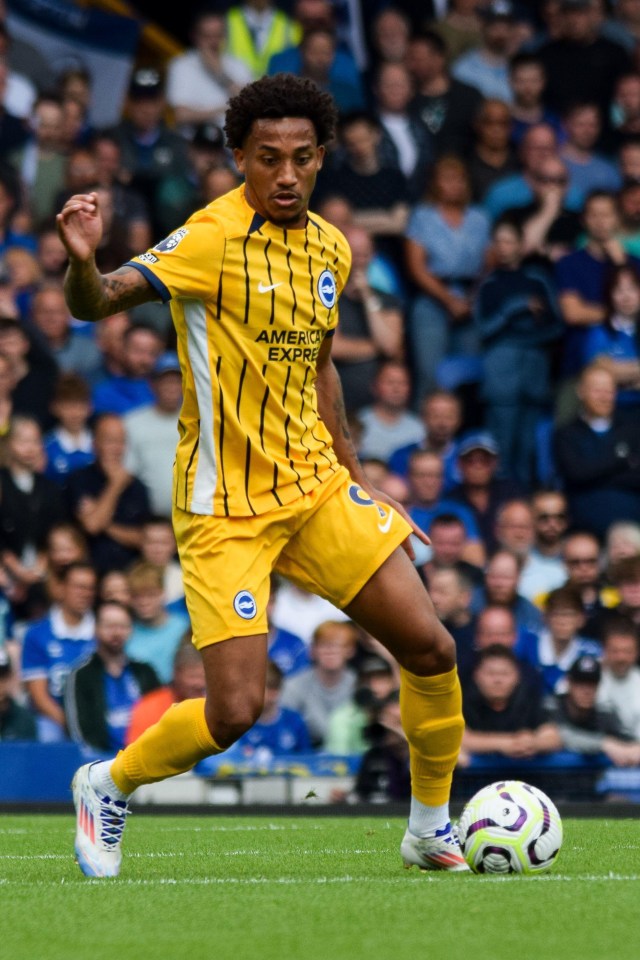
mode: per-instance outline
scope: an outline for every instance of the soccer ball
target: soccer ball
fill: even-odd
[[[475,873],[506,874],[512,873],[535,874],[549,869],[556,859],[562,843],[563,833],[561,818],[553,802],[539,789],[521,781],[497,781],[480,789],[466,804],[459,820],[458,829],[461,849],[468,864]]]

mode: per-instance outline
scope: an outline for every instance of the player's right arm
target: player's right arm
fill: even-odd
[[[65,296],[71,313],[78,319],[95,321],[146,302],[159,299],[156,292],[140,271],[131,267],[123,266],[111,273],[104,275],[98,271],[95,260],[95,254],[103,234],[103,226],[97,194],[91,193],[75,195],[69,198],[56,218],[58,232],[67,252],[69,261],[64,283]]]

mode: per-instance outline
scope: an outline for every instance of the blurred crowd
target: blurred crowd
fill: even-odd
[[[202,665],[192,646],[171,521],[171,475],[181,397],[180,372],[168,307],[150,303],[91,325],[69,314],[62,289],[66,260],[54,217],[71,194],[96,190],[106,226],[97,266],[106,273],[157,243],[201,207],[242,183],[224,139],[224,114],[230,97],[253,78],[286,70],[310,78],[334,95],[341,119],[317,183],[312,209],[345,232],[354,256],[333,347],[355,443],[372,482],[401,502],[432,541],[428,548],[415,539],[416,565],[457,645],[467,723],[461,767],[483,753],[523,760],[561,750],[604,756],[618,767],[640,762],[640,0],[479,0],[361,2],[351,28],[330,0],[252,1],[196,7],[186,50],[168,59],[135,63],[120,123],[107,129],[91,126],[92,72],[80,62],[55,75],[39,50],[12,36],[0,2],[0,739],[74,740],[111,754],[182,698],[203,695]],[[243,758],[315,750],[364,756],[356,791],[360,797],[404,796],[408,789],[406,746],[401,732],[397,666],[384,649],[329,604],[274,577],[271,605],[270,664],[263,716],[233,751]]]

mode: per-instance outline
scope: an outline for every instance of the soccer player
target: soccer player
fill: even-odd
[[[204,757],[224,751],[250,728],[262,711],[267,663],[267,606],[270,577],[274,569],[304,589],[325,597],[387,646],[402,667],[402,719],[410,748],[413,797],[401,854],[405,863],[428,869],[467,870],[448,816],[450,786],[464,728],[453,640],[438,619],[410,558],[409,534],[416,531],[401,506],[373,488],[359,464],[348,432],[339,379],[331,358],[331,339],[338,321],[337,301],[348,275],[351,254],[342,234],[307,208],[336,120],[335,103],[310,81],[282,73],[248,84],[228,103],[225,134],[245,183],[196,213],[170,236],[107,276],[97,270],[94,257],[103,229],[97,195],[73,195],[57,216],[58,228],[70,259],[64,287],[72,315],[93,321],[151,300],[171,301],[184,387],[174,478],[173,517],[195,645],[201,650],[206,674],[206,697],[177,703],[114,759],[80,767],[73,781],[78,819],[75,851],[82,871],[89,876],[115,876],[119,871],[128,798],[138,786],[187,771]]]

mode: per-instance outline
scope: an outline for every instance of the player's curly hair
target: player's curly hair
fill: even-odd
[[[225,116],[225,132],[228,146],[232,149],[241,149],[255,119],[279,119],[287,117],[302,117],[310,120],[314,126],[319,144],[325,145],[334,139],[338,114],[333,96],[322,91],[313,81],[288,73],[281,73],[271,76],[265,76],[243,87],[236,96],[230,99]]]

